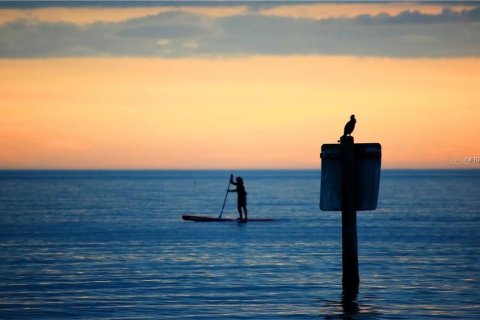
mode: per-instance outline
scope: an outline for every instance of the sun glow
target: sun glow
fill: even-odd
[[[480,59],[389,59],[342,57],[270,57],[227,59],[106,59],[0,60],[0,95],[2,102],[0,113],[1,156],[0,167],[7,168],[317,168],[320,144],[336,142],[350,113],[356,114],[358,121],[355,137],[357,142],[381,142],[384,149],[383,167],[445,167],[449,156],[468,154],[475,155],[479,147],[473,138],[479,136],[478,120]]]

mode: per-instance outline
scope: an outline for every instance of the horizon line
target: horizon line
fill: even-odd
[[[321,171],[321,168],[0,168],[0,172],[13,171]],[[413,168],[398,167],[398,168],[393,167],[389,168],[381,168],[381,171],[426,171],[430,170],[441,171],[468,170],[480,170],[480,167],[469,167],[463,166],[451,167],[453,168],[437,167]]]

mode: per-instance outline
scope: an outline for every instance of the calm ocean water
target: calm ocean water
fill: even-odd
[[[342,302],[341,277],[341,213],[319,211],[320,171],[241,171],[233,173],[243,176],[248,194],[249,217],[275,217],[275,223],[200,223],[181,221],[181,215],[185,213],[216,216],[220,213],[230,172],[222,171],[0,171],[0,319],[344,319],[480,319],[480,171],[386,171],[382,172],[379,205],[376,211],[358,213],[358,235],[361,285],[356,301]],[[236,218],[235,197],[230,193],[224,215]]]

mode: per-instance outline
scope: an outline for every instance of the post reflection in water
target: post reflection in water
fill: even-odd
[[[357,288],[351,289],[344,289],[342,294],[342,298],[341,303],[342,301],[343,315],[349,317],[354,316],[358,314],[360,310],[357,302],[358,290],[358,286]]]
[[[325,304],[321,313],[326,320],[339,319],[343,319],[347,320],[354,319],[370,319],[372,320],[381,319],[382,315],[375,307],[371,305],[363,304],[359,303],[358,298],[358,288],[353,288],[351,289],[343,289],[341,297],[340,302],[336,301],[325,301]]]

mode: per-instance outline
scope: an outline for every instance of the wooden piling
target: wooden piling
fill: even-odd
[[[345,291],[354,291],[358,290],[359,282],[358,260],[357,237],[356,214],[356,182],[354,140],[353,136],[346,136],[341,138],[342,186],[342,267],[343,271],[342,278],[342,286]]]

